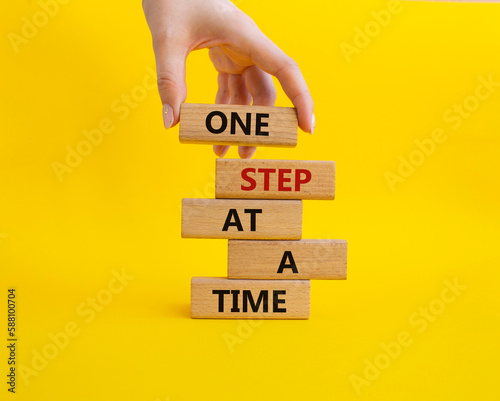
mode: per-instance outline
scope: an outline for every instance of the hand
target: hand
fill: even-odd
[[[297,109],[299,126],[302,130],[312,133],[314,129],[313,101],[298,65],[261,32],[252,20],[228,0],[143,0],[143,9],[152,34],[157,70],[159,92],[163,106],[164,125],[167,129],[178,123],[181,103],[185,102],[187,91],[185,80],[185,65],[188,54],[194,50],[209,48],[209,56],[219,74],[216,103],[230,104],[259,105],[274,106],[276,98],[276,92],[271,75],[278,79],[284,91]],[[241,158],[251,158],[256,148],[243,146],[238,149]],[[215,145],[213,151],[222,158],[230,147]]]

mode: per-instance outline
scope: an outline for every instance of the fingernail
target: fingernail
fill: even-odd
[[[242,159],[249,159],[255,154],[256,150],[256,148],[254,147],[240,147],[239,150],[239,154]]]
[[[315,125],[315,116],[313,113],[312,117],[311,126],[311,130],[310,134],[313,134],[314,133]]]
[[[163,107],[163,118],[164,126],[167,130],[168,129],[172,126],[174,120],[174,116],[172,107],[168,104],[164,104]]]

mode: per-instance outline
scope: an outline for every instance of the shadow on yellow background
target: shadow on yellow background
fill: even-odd
[[[256,158],[334,160],[337,164],[337,198],[334,202],[304,201],[304,238],[336,238],[349,240],[348,281],[312,282],[310,321],[256,321],[190,320],[189,289],[191,276],[225,276],[227,244],[224,240],[180,240],[180,202],[183,197],[214,197],[214,156],[209,146],[178,144],[178,129],[163,130],[160,103],[155,87],[154,58],[140,2],[62,1],[49,11],[36,1],[19,1],[5,7],[1,17],[0,142],[0,279],[3,299],[2,399],[35,400],[229,400],[280,399],[461,400],[498,398],[499,316],[499,211],[500,5],[363,2],[236,1],[237,5],[301,66],[315,101],[316,130],[313,136],[301,132],[296,149],[258,149]],[[188,102],[213,103],[217,77],[204,50],[188,57]],[[16,287],[17,314],[17,394],[8,394],[7,288]],[[280,93],[277,105],[290,106],[289,101]]]

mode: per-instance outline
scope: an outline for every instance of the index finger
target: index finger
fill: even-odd
[[[245,44],[249,50],[249,57],[257,66],[266,72],[276,77],[279,81],[285,93],[291,101],[297,110],[299,126],[303,131],[311,133],[314,131],[314,106],[312,98],[307,85],[299,67],[295,61],[288,56],[255,26],[256,32],[245,37],[249,42]]]

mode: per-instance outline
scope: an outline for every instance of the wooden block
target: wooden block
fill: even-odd
[[[295,241],[254,241],[232,240],[228,241],[228,278],[266,279],[346,279],[347,267],[347,242],[343,240],[308,240]]]
[[[191,318],[248,318],[271,319],[308,319],[310,312],[310,280],[231,280],[226,278],[206,277],[193,277],[191,281]]]
[[[293,147],[297,145],[298,120],[295,108],[281,107],[254,106],[211,104],[185,104],[181,105],[179,137],[181,143],[203,143],[225,145],[265,146]]]
[[[182,199],[182,238],[216,238],[239,239],[300,239],[302,234],[302,201],[294,200],[272,200],[198,199]]]
[[[246,198],[269,199],[335,199],[335,162],[331,161],[268,160],[237,159],[224,159],[218,158],[216,162],[216,183],[215,194],[216,198]]]

